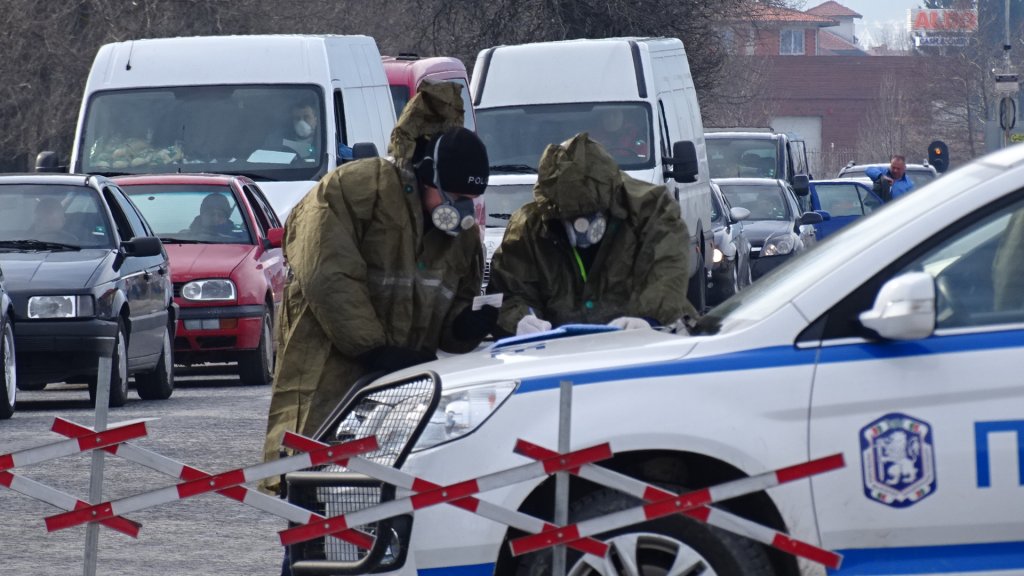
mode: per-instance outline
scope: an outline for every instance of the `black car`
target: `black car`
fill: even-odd
[[[755,280],[784,261],[810,247],[816,241],[813,225],[823,221],[823,216],[816,212],[801,212],[793,188],[784,180],[754,178],[714,179],[730,203],[734,206],[746,208],[750,213],[744,224],[744,230],[751,244],[751,270]]]
[[[167,254],[135,206],[115,184],[100,176],[32,174],[0,176],[0,264],[13,305],[14,333],[17,350],[17,386],[22,389],[40,389],[53,382],[89,382],[90,397],[95,399],[98,357],[112,354],[110,406],[121,406],[127,401],[129,375],[135,375],[136,391],[142,399],[167,399],[173,392],[173,343],[176,312],[173,302]]]
[[[713,181],[711,185],[711,204],[712,208],[711,221],[713,240],[712,274],[708,294],[708,303],[713,307],[738,292],[752,282],[752,275],[750,255],[751,244],[745,232],[743,221],[751,215],[748,209],[738,206],[734,207],[724,195],[717,183]]]
[[[15,343],[12,320],[13,316],[13,305],[6,291],[2,272],[0,272],[0,369],[0,379],[0,419],[8,419],[14,414],[17,386]]]

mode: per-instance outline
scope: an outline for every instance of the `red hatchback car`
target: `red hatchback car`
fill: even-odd
[[[191,365],[207,362],[238,362],[238,375],[244,384],[271,384],[275,355],[272,325],[276,306],[281,300],[288,270],[281,249],[283,228],[271,206],[255,183],[246,177],[197,174],[167,174],[117,177],[113,179],[131,198],[164,244],[169,255],[175,301],[180,309],[175,342],[175,359],[178,364]]]

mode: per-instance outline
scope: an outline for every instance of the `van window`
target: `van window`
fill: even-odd
[[[411,98],[409,87],[402,85],[390,85],[390,91],[392,96],[396,117],[396,118],[400,118],[405,106]]]
[[[671,136],[669,133],[665,109],[664,101],[659,100],[660,128],[661,126],[661,140],[662,158],[671,158],[671,149],[669,148]]]
[[[654,156],[650,144],[653,140],[652,112],[648,104],[641,102],[602,102],[515,106],[476,110],[478,132],[487,147],[491,166],[511,166],[513,171],[522,171],[523,166],[536,170],[540,157],[547,145],[560,143],[581,132],[588,132],[591,138],[600,143],[616,160],[622,169],[641,169],[654,167]],[[492,173],[501,173],[502,169],[492,169]]]
[[[778,162],[776,141],[769,138],[706,138],[706,146],[711,178],[753,177],[770,178],[777,178],[776,169]]]
[[[173,171],[190,172],[241,173],[271,180],[314,180],[325,160],[324,107],[322,91],[316,86],[294,85],[237,85],[233,86],[196,86],[106,91],[94,93],[88,102],[83,124],[79,163],[82,171],[89,173],[153,173]]]
[[[336,148],[339,165],[344,160],[350,160],[353,158],[352,151],[348,144],[347,129],[345,118],[345,111],[343,93],[339,88],[334,91],[334,113],[336,125]]]

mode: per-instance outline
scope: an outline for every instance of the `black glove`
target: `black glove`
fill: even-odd
[[[391,372],[437,359],[434,353],[402,347],[385,345],[371,350],[358,356],[358,360],[372,370],[379,370]]]
[[[499,308],[485,304],[480,310],[473,311],[468,307],[455,318],[452,325],[452,333],[456,339],[466,341],[478,341],[489,335],[496,325],[499,313]]]

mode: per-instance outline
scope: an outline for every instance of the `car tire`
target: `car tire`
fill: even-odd
[[[272,384],[275,360],[275,353],[272,333],[273,328],[271,315],[268,310],[264,315],[261,327],[261,335],[258,347],[254,350],[242,352],[239,357],[238,366],[238,373],[242,384],[263,386]]]
[[[706,312],[708,298],[708,284],[706,276],[704,255],[700,253],[694,275],[688,283],[687,298],[700,316]]]
[[[0,330],[0,362],[2,382],[0,386],[0,419],[10,419],[14,413],[17,389],[16,360],[13,329],[9,320],[5,319]]]
[[[160,357],[155,369],[151,372],[135,374],[136,391],[141,399],[148,400],[162,400],[167,399],[172,395],[174,388],[174,376],[173,343],[171,337],[171,327],[166,327]]]
[[[569,550],[566,564],[569,576],[590,576],[621,573],[615,566],[632,565],[638,574],[713,574],[717,576],[774,576],[775,572],[762,544],[732,534],[682,515],[673,515],[595,536],[610,545],[609,554],[603,559]],[[575,522],[603,516],[642,504],[639,500],[610,489],[600,489],[574,502],[570,511],[570,521]],[[523,557],[516,572],[516,576],[539,576],[552,574],[550,550],[542,550]]]
[[[117,333],[111,361],[110,392],[108,403],[109,407],[121,407],[127,402],[128,392],[127,347],[127,339],[123,321],[119,319],[117,323]],[[97,392],[97,382],[98,376],[92,376],[88,384],[90,401],[95,403]]]

